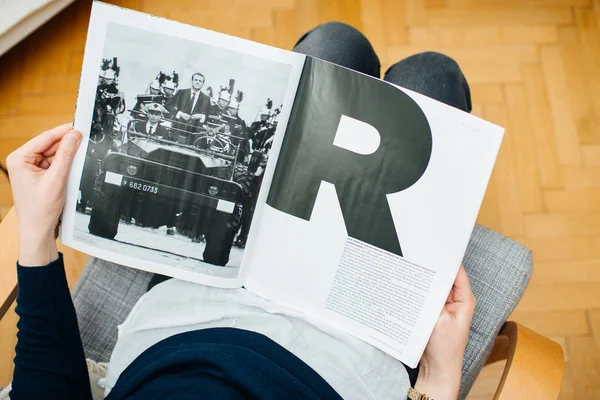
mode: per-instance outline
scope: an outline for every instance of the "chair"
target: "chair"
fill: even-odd
[[[563,351],[558,344],[514,322],[506,322],[524,292],[532,273],[532,261],[530,251],[513,241],[493,231],[478,225],[474,229],[464,259],[464,264],[477,300],[477,304],[470,332],[465,357],[459,399],[465,399],[483,365],[501,360],[508,360],[494,399],[556,399],[560,390],[564,367]],[[108,361],[117,337],[117,327],[126,317],[138,299],[144,294],[152,274],[91,257],[72,292],[86,356],[97,361]],[[17,256],[16,217],[13,208],[0,226],[0,319],[16,296],[16,282],[15,261]]]

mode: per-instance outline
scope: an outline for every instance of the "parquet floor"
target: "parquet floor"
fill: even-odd
[[[560,398],[600,399],[600,0],[231,0],[227,2],[206,1],[114,0],[116,4],[284,48],[290,49],[301,34],[322,21],[339,20],[356,26],[370,38],[385,68],[399,59],[419,51],[438,50],[457,59],[471,85],[474,105],[473,113],[506,127],[507,132],[478,221],[528,246],[534,251],[535,271],[532,282],[512,318],[555,340],[564,347],[568,366]],[[76,2],[0,59],[0,159],[41,130],[72,119],[84,46],[90,0]],[[0,386],[10,379],[15,316],[7,315],[1,323]],[[485,369],[471,395],[472,399],[490,399],[500,374],[498,365]],[[8,210],[12,201],[7,181],[0,176],[0,215]],[[85,258],[78,255],[75,264],[81,264]],[[79,265],[70,274],[74,281]]]

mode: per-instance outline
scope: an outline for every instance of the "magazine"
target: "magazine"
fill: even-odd
[[[503,135],[502,128],[417,93],[322,60],[106,4],[93,3],[74,123],[84,137],[70,171],[61,228],[61,242],[81,251],[123,265],[207,285],[247,290],[360,338],[412,367],[417,365],[454,280],[470,238]]]

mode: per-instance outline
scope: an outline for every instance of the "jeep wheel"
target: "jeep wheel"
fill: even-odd
[[[228,263],[231,250],[235,236],[239,228],[241,220],[241,207],[237,206],[234,210],[233,214],[230,214],[214,210],[209,226],[209,230],[206,235],[206,246],[203,255],[203,260],[208,263],[221,266],[225,266]]]
[[[233,180],[237,183],[242,186],[242,197],[241,201],[243,205],[254,195],[252,192],[252,183],[254,178],[254,174],[247,169],[249,168],[245,165],[239,163],[235,165]]]
[[[88,227],[89,232],[94,235],[109,239],[114,239],[117,234],[120,215],[120,203],[118,200],[118,192],[111,188],[105,186],[103,192],[95,191],[90,219]]]

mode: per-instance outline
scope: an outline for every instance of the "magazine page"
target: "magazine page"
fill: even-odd
[[[502,128],[421,95],[323,61],[307,58],[294,106],[268,197],[246,287],[257,294],[301,311],[323,323],[351,333],[413,367],[418,363],[457,273],[478,213],[503,135]]]
[[[101,3],[93,3],[74,124],[85,138],[75,157],[68,181],[67,198],[62,220],[61,240],[65,244],[89,254],[132,267],[210,285],[225,287],[241,287],[246,242],[255,211],[260,209],[257,199],[269,158],[275,159],[283,136],[304,62],[304,56],[221,34]]]

